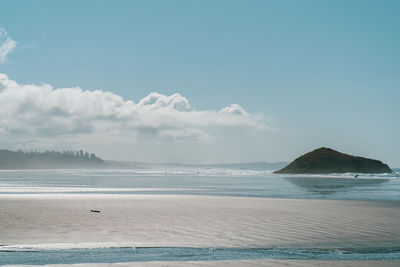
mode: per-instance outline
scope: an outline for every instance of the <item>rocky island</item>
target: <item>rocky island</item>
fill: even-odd
[[[356,156],[354,156],[342,153],[329,148],[321,147],[321,148],[314,150],[299,157],[285,167],[274,172],[280,174],[302,174],[306,173],[313,174],[342,173],[392,173],[392,171],[388,165],[381,162],[382,161]]]

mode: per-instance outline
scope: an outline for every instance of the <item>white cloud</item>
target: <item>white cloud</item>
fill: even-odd
[[[244,108],[237,104],[232,104],[231,106],[227,107],[224,108],[219,111],[222,113],[233,114],[247,116],[248,114],[245,110]]]
[[[7,57],[9,54],[13,52],[17,45],[17,42],[9,37],[8,36],[7,32],[3,29],[5,28],[0,27],[0,63],[3,63],[7,61]]]
[[[144,98],[139,101],[138,106],[151,110],[163,108],[170,108],[179,110],[183,111],[184,110],[188,110],[190,109],[190,105],[187,99],[179,94],[177,93],[170,96],[166,96],[158,93],[151,93],[146,97]]]
[[[33,85],[25,85],[9,79],[6,74],[0,74],[0,137],[4,140],[11,140],[15,143],[28,140],[36,142],[40,139],[48,142],[61,139],[67,142],[78,142],[82,140],[96,142],[104,139],[111,143],[113,139],[124,140],[128,142],[143,138],[159,140],[209,140],[231,134],[256,131],[268,128],[262,115],[251,114],[238,104],[233,104],[218,111],[210,110],[203,110],[199,111],[192,109],[188,100],[179,94],[168,96],[157,93],[151,93],[137,103],[125,100],[120,96],[110,92],[96,90],[90,91],[79,88],[54,88],[49,84]]]

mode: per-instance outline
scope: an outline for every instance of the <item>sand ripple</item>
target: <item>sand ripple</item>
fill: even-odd
[[[400,204],[395,201],[355,201],[333,200],[285,199],[191,196],[119,195],[10,195],[0,197],[0,234],[1,244],[9,245],[20,244],[54,244],[74,246],[89,244],[100,246],[117,246],[121,245],[144,246],[253,247],[380,247],[400,246]],[[99,209],[102,213],[91,213],[90,209]]]

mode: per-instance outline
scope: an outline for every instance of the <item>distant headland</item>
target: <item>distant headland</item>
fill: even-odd
[[[0,149],[0,170],[8,170],[51,169],[137,169],[158,168],[162,169],[169,168],[193,168],[198,169],[225,168],[240,169],[263,170],[275,170],[283,167],[287,165],[287,162],[272,162],[274,163],[262,162],[233,163],[211,164],[195,164],[173,163],[153,163],[122,161],[108,160],[104,160],[91,153],[82,150],[78,151],[51,151],[39,152],[33,151],[29,152],[25,152],[21,150],[13,151]]]
[[[24,152],[20,150],[16,151],[4,150],[0,150],[0,169],[6,170],[13,169],[17,170],[20,169],[62,169],[85,168],[94,168],[105,166],[104,161],[95,155],[95,154],[80,150],[76,152],[70,151],[59,152],[57,151],[33,152]]]
[[[321,148],[314,150],[299,157],[285,167],[274,172],[280,174],[305,174],[303,173],[316,174],[341,173],[391,173],[393,172],[388,165],[385,164],[378,160],[349,155],[334,150],[329,148],[321,147]]]

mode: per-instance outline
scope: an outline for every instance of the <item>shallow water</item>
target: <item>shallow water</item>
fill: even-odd
[[[199,169],[182,168],[180,169],[151,169],[129,170],[58,170],[36,171],[0,171],[0,194],[31,193],[84,193],[91,194],[95,193],[110,194],[169,194],[234,196],[280,198],[305,198],[375,200],[400,200],[400,174],[362,175],[355,179],[353,174],[311,175],[283,175],[273,174],[271,170],[212,169]]]
[[[173,247],[139,248],[125,247],[122,248],[71,249],[55,250],[40,250],[14,251],[0,250],[0,265],[11,264],[32,264],[36,265],[51,264],[97,263],[134,262],[157,261],[193,261],[226,260],[261,259],[288,259],[311,260],[400,260],[400,248],[354,248],[320,249],[316,248],[302,249],[272,248],[207,248]]]

